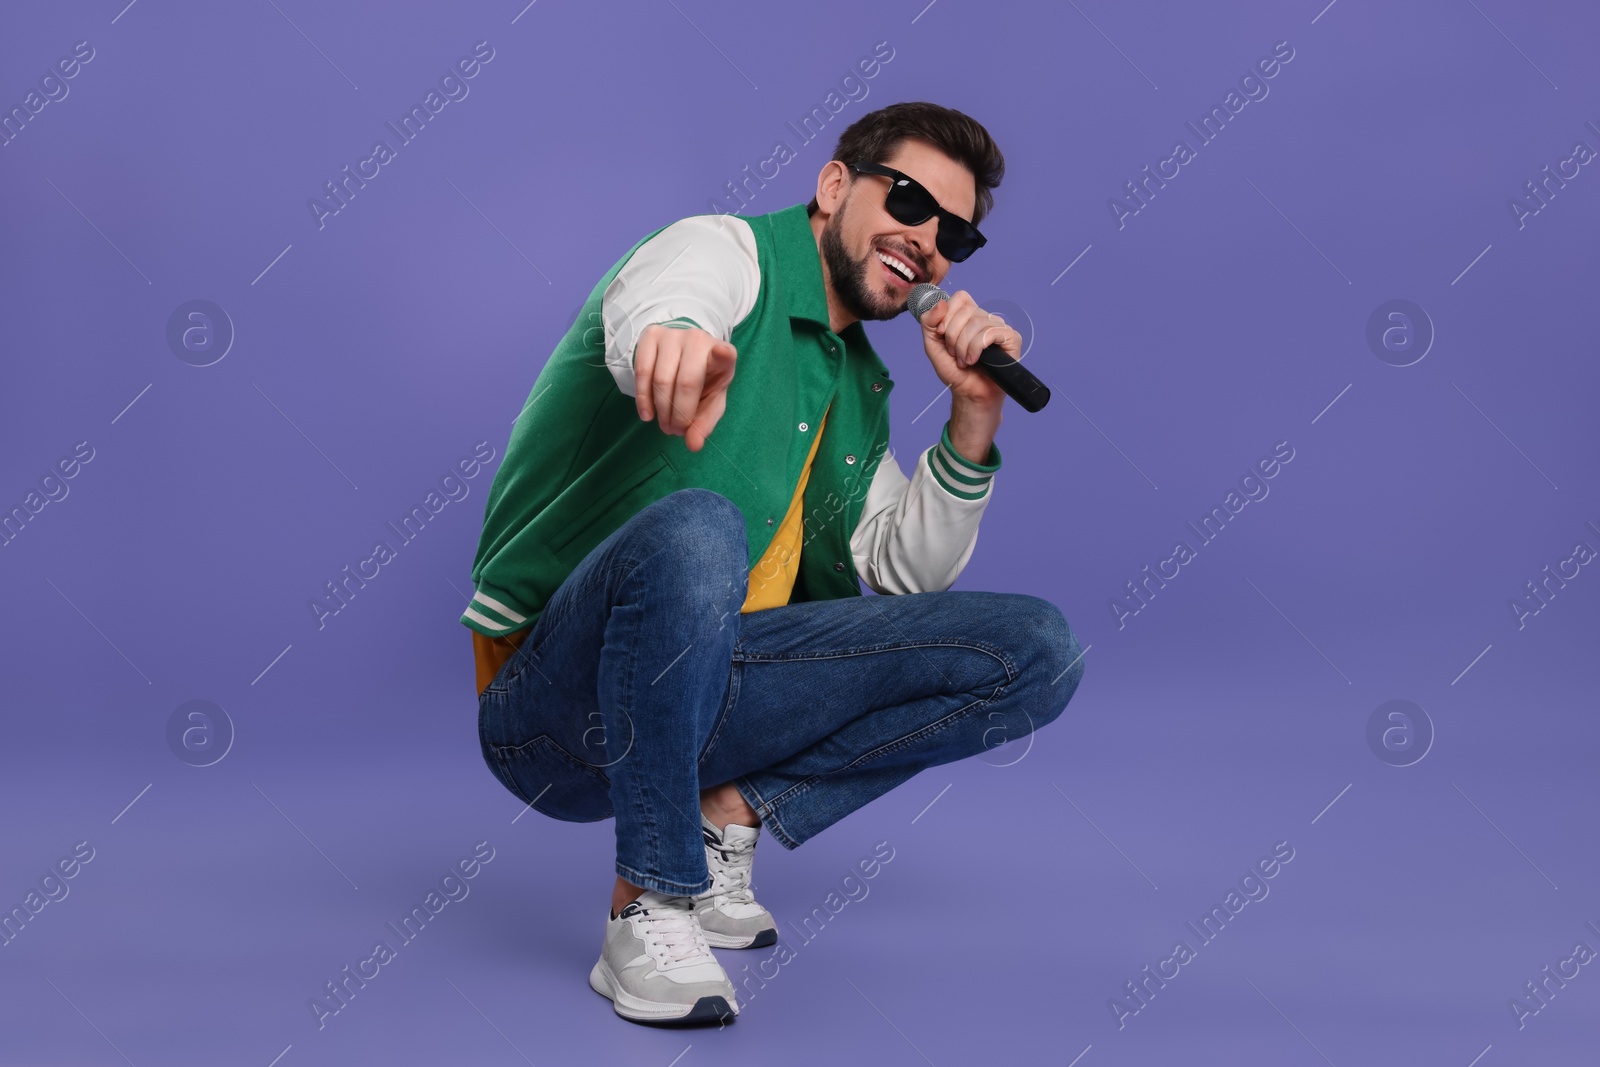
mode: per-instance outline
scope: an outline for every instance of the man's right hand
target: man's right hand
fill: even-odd
[[[642,421],[656,420],[664,433],[684,436],[687,449],[698,452],[725,410],[726,394],[734,374],[737,352],[733,345],[697,328],[679,328],[653,324],[642,328],[635,350],[634,360],[636,408]]]

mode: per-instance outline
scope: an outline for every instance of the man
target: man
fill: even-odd
[[[859,323],[902,315],[913,283],[936,282],[985,241],[977,231],[1003,173],[1003,157],[986,131],[966,115],[929,103],[895,103],[851,124],[818,177],[815,200],[762,216],[691,216],[648,235],[603,276],[535,382],[493,484],[472,575],[476,592],[461,621],[474,631],[482,753],[495,776],[522,801],[558,820],[616,819],[617,872],[603,946],[589,980],[622,1017],[647,1023],[729,1019],[740,1010],[734,987],[710,949],[773,945],[777,924],[751,893],[753,850],[763,825],[789,850],[915,774],[1023,736],[1059,715],[1082,678],[1081,649],[1059,609],[1028,595],[948,590],[970,556],[1002,457],[994,442],[1005,394],[973,366],[988,343],[1020,356],[1020,335],[961,291],[922,317],[923,350],[952,397],[948,421],[908,478],[887,450],[890,377]],[[881,596],[862,596],[857,576]]]

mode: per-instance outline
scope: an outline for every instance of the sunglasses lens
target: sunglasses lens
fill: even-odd
[[[940,252],[951,262],[960,262],[965,260],[984,243],[975,228],[963,220],[953,219],[948,216],[941,216],[936,242]]]
[[[964,241],[960,235],[949,232],[946,226],[941,223],[936,242],[939,250],[944,257],[952,262],[961,262],[971,254],[972,249],[968,242]]]
[[[889,213],[898,221],[906,225],[918,225],[934,214],[937,209],[937,204],[926,190],[916,185],[896,181],[892,184],[885,205]]]
[[[966,221],[941,212],[938,203],[926,189],[914,182],[893,180],[884,207],[893,218],[905,225],[919,225],[935,214],[940,215],[936,243],[941,254],[950,262],[962,262],[985,243],[976,228]]]

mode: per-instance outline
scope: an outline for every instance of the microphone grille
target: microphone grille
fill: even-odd
[[[948,294],[937,286],[930,283],[919,283],[913,287],[908,297],[908,308],[919,323],[923,315],[939,302],[949,299]]]

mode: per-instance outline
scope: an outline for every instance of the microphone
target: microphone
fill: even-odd
[[[981,370],[1009,396],[1029,412],[1037,412],[1045,406],[1050,398],[1050,390],[1030,371],[1011,357],[999,345],[991,344],[985,348],[974,365]],[[949,294],[931,283],[921,283],[913,287],[908,297],[908,308],[920,325],[923,315],[940,302],[949,300]]]

